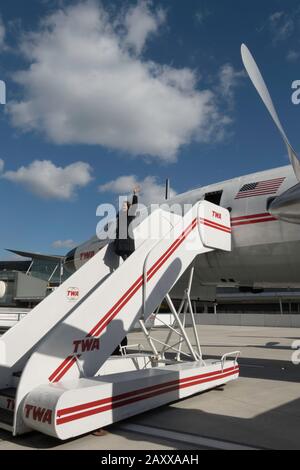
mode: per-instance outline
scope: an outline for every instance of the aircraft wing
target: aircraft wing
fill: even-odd
[[[49,255],[43,254],[36,252],[28,252],[16,250],[8,249],[5,250],[15,254],[16,254],[22,257],[34,259],[39,260],[57,262],[64,260],[65,256],[57,255]]]

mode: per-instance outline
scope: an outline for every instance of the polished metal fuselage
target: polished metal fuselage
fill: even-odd
[[[179,204],[183,206],[187,204],[193,204],[206,197],[207,194],[223,191],[220,206],[230,209],[232,225],[232,251],[228,253],[217,251],[207,254],[196,259],[196,278],[199,283],[211,285],[231,285],[255,287],[300,287],[300,228],[298,224],[279,219],[269,211],[274,200],[296,185],[297,181],[292,168],[290,165],[278,168],[236,178],[197,189],[177,196],[169,201],[170,205]],[[276,195],[265,194],[237,199],[237,195],[243,185],[285,177]],[[79,246],[67,260],[66,267],[77,269],[104,245],[95,237],[89,241]]]

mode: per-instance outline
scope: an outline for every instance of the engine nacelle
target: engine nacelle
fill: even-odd
[[[275,198],[273,202],[270,204],[269,209],[270,214],[279,219],[287,222],[296,224],[300,224],[300,183],[299,183],[288,190],[281,195]]]

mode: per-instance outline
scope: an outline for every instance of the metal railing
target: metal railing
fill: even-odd
[[[224,371],[224,367],[226,360],[230,357],[234,357],[234,363],[236,368],[238,361],[239,356],[240,358],[241,352],[242,351],[233,351],[235,352],[230,352],[223,355],[221,359],[221,362],[222,372]]]

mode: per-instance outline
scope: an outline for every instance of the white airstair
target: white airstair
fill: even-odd
[[[219,361],[203,360],[189,294],[193,275],[193,263],[196,257],[214,250],[231,251],[231,237],[230,216],[229,211],[202,200],[196,204],[182,217],[160,209],[155,210],[135,228],[136,251],[120,266],[112,244],[103,249],[0,339],[0,426],[16,435],[35,430],[62,439],[80,435],[145,411],[223,384],[238,377],[239,371],[237,362],[238,352],[223,356]],[[147,322],[165,298],[168,302],[174,321],[165,340],[155,338],[155,332],[148,329]],[[111,355],[138,321],[145,336],[150,352],[139,346],[121,348],[122,356]],[[190,280],[179,310],[175,309],[169,293],[178,280],[190,266],[191,270]],[[186,314],[191,314],[195,345],[190,341],[185,328]],[[175,336],[175,344],[170,340]]]

